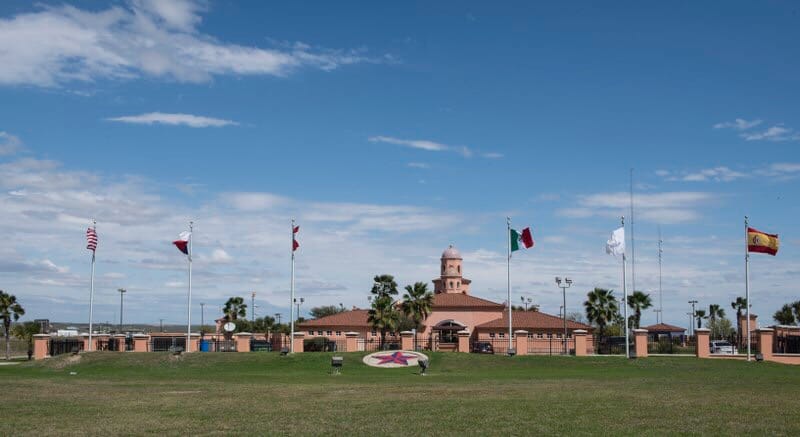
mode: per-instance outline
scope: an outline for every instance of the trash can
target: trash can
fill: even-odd
[[[209,352],[210,350],[210,341],[204,339],[200,341],[200,352]]]

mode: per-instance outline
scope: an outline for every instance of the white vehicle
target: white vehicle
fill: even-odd
[[[710,342],[710,354],[728,354],[732,355],[735,354],[735,349],[733,345],[729,342],[725,340],[714,340]]]

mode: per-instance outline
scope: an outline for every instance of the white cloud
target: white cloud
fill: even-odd
[[[487,153],[483,153],[482,156],[489,159],[499,159],[504,157],[504,154],[500,153],[493,152],[489,152]]]
[[[418,162],[409,162],[407,165],[407,166],[412,168],[427,169],[431,166],[430,165],[426,163]]]
[[[229,263],[234,259],[223,249],[216,249],[212,252],[211,259],[213,262],[222,264],[223,263]]]
[[[754,141],[761,140],[779,142],[800,140],[800,133],[796,132],[792,129],[781,126],[773,126],[763,131],[757,132],[750,131],[742,133],[740,136],[748,141]]]
[[[716,181],[727,182],[748,177],[748,175],[744,173],[732,170],[730,168],[723,166],[710,168],[687,174],[681,177],[680,180],[685,181],[692,181],[696,182],[703,181]]]
[[[13,155],[21,149],[21,142],[19,138],[4,131],[0,131],[0,156],[9,155]]]
[[[206,82],[219,75],[261,75],[284,76],[299,68],[307,67],[329,71],[349,64],[395,62],[393,57],[370,58],[362,50],[333,50],[311,47],[303,43],[284,44],[279,47],[264,48],[225,43],[199,31],[204,2],[188,1],[133,0],[121,5],[98,11],[80,9],[72,6],[43,7],[37,12],[24,13],[0,20],[0,80],[0,84],[13,85],[57,86],[69,82],[90,82],[100,79],[133,79],[143,76],[168,78],[184,82]]]
[[[429,151],[446,151],[458,153],[465,157],[471,157],[473,153],[471,149],[465,146],[452,146],[428,140],[408,140],[385,136],[375,136],[368,138],[368,141],[375,143],[385,143],[399,145],[407,147]]]
[[[713,126],[716,129],[732,129],[741,131],[742,130],[746,130],[761,124],[763,121],[758,119],[750,121],[738,118],[731,122],[724,122],[718,123]]]
[[[263,211],[286,203],[287,199],[270,193],[244,192],[228,193],[222,196],[234,209],[242,211]]]
[[[189,114],[152,112],[139,115],[109,118],[106,120],[111,121],[135,124],[145,124],[149,125],[154,124],[179,125],[183,125],[195,128],[216,127],[222,127],[232,125],[239,125],[234,121]]]
[[[635,194],[634,203],[636,212],[636,219],[657,223],[667,224],[691,222],[696,220],[701,216],[700,209],[717,200],[715,194],[704,192],[666,192],[662,193]],[[630,193],[624,192],[616,192],[614,193],[603,193],[579,196],[575,206],[560,209],[556,212],[562,216],[573,218],[586,218],[598,216],[611,218],[626,215],[630,206]]]

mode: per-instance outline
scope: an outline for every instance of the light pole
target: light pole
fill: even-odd
[[[297,320],[299,320],[300,316],[300,306],[303,302],[304,304],[304,298],[300,297],[302,298],[295,298],[294,301],[297,307]]]
[[[563,281],[560,277],[556,277],[555,281],[558,287],[562,289],[563,299],[563,319],[564,335],[563,339],[564,349],[564,353],[566,356],[568,352],[567,345],[567,332],[566,309],[566,288],[570,288],[573,281],[569,278],[565,277]]]
[[[282,324],[281,323],[281,313],[275,313],[275,316],[278,322],[278,325]]]
[[[525,307],[525,311],[527,312],[528,311],[528,307],[532,302],[532,298],[528,297],[526,298],[522,296],[520,297],[521,301]]]
[[[695,322],[694,318],[696,317],[696,313],[695,306],[698,302],[697,300],[691,300],[687,302],[692,305],[692,320],[690,324],[690,335],[694,335],[694,326]]]
[[[163,321],[164,319],[163,318],[159,319],[160,321],[160,332],[163,332]]]
[[[255,321],[255,299],[256,293],[254,290],[251,294],[251,309],[252,307],[251,316],[251,322],[254,323]]]
[[[123,316],[123,296],[126,291],[127,290],[123,288],[119,288],[118,291],[120,294],[120,315],[119,330],[120,334],[122,332]]]

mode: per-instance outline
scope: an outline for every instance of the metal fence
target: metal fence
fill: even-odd
[[[270,341],[272,350],[276,351],[289,350],[291,349],[291,339],[287,336],[281,335],[279,336],[273,336]]]
[[[790,354],[800,354],[800,336],[780,335],[775,335],[773,343],[773,353]]]
[[[9,340],[10,353],[10,357],[22,356],[26,356],[30,347],[27,341],[13,338]],[[4,341],[0,343],[3,347],[0,347],[0,359],[5,359],[6,349]]]
[[[54,356],[71,353],[76,353],[84,350],[84,342],[82,339],[68,338],[52,338],[48,343],[48,353],[50,356]]]
[[[555,338],[552,336],[549,338],[545,338],[527,337],[527,353],[530,355],[557,355],[574,354],[575,350],[574,338],[567,338],[565,352],[565,343],[563,338]]]
[[[440,340],[438,334],[434,335],[430,335],[426,336],[422,335],[418,335],[414,337],[413,342],[412,349],[416,351],[438,351],[439,349]]]
[[[385,339],[382,345],[379,338],[369,338],[365,339],[359,338],[357,341],[357,350],[371,352],[385,350],[401,350],[401,343],[399,339]]]
[[[346,344],[345,340],[334,340],[322,337],[313,338],[304,340],[303,349],[304,352],[335,352],[339,351],[343,352],[346,351]]]
[[[273,351],[272,342],[268,340],[262,340],[250,339],[250,352],[269,352]]]
[[[202,352],[236,352],[236,340],[214,339],[202,339],[198,341],[198,350]]]
[[[491,347],[492,353],[497,354],[507,354],[509,342],[508,338],[502,338],[497,337],[493,338],[483,338],[472,341],[470,345],[470,351],[480,350],[487,354],[487,350],[484,345],[488,343]],[[512,340],[512,348],[514,342]]]
[[[625,355],[625,336],[595,336],[593,339],[594,353],[602,355]],[[633,342],[631,337],[629,344],[632,349],[633,347]]]
[[[179,347],[181,351],[186,351],[186,339],[185,335],[180,337],[152,337],[149,346],[149,351],[154,352],[169,352],[176,351]]]
[[[648,337],[648,354],[696,354],[696,337],[692,336],[679,336],[675,337],[664,336],[660,337]]]

